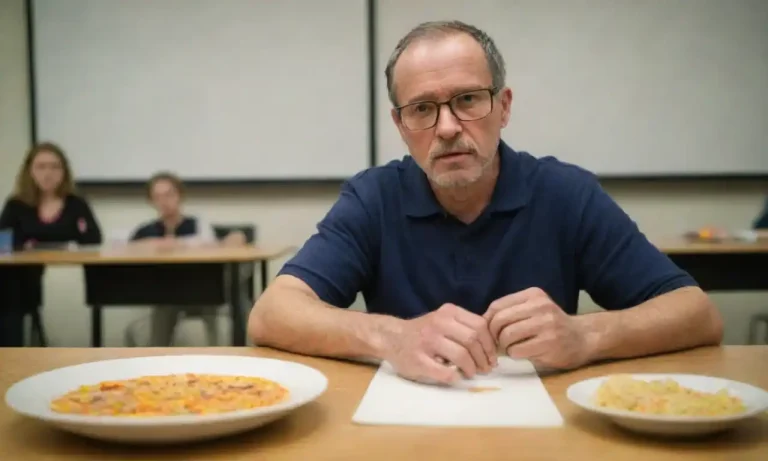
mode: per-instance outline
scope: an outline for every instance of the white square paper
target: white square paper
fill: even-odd
[[[515,360],[508,357],[499,357],[499,364],[492,372],[461,381],[451,386],[440,386],[416,383],[397,376],[389,362],[383,362],[371,382],[353,418],[353,422],[361,424],[384,425],[478,427],[562,427],[563,420],[532,364],[526,360]]]

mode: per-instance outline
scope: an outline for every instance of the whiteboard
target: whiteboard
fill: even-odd
[[[369,90],[366,0],[209,1],[205,0],[33,0],[33,17],[37,139],[59,142],[71,158],[79,181],[121,181],[144,180],[157,170],[169,169],[190,180],[261,180],[347,178],[369,165]]]
[[[389,0],[378,5],[378,69],[383,69],[398,40],[421,21],[459,19],[483,29],[492,37],[505,58],[508,84],[514,92],[511,119],[501,136],[515,149],[528,151],[538,157],[552,155],[564,161],[578,164],[604,176],[768,174],[768,0],[479,0]],[[383,82],[375,95],[380,114],[377,124],[379,164],[408,153],[387,111],[391,108]]]

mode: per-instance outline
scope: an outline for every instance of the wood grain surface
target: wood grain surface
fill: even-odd
[[[768,346],[730,346],[697,349],[678,353],[595,365],[571,372],[542,377],[545,385],[565,420],[564,427],[551,429],[480,429],[361,426],[352,423],[351,419],[375,371],[372,365],[294,355],[263,348],[83,349],[0,349],[0,390],[3,394],[12,383],[34,374],[59,367],[97,360],[163,354],[213,354],[269,357],[299,362],[320,369],[329,379],[329,388],[320,398],[271,425],[243,434],[213,441],[175,446],[153,447],[124,446],[92,441],[51,428],[44,423],[18,416],[5,406],[0,407],[0,459],[17,461],[72,460],[225,460],[229,461],[364,460],[567,460],[714,460],[755,461],[768,459],[768,417],[760,416],[735,430],[704,439],[681,441],[660,439],[632,434],[574,406],[566,399],[565,392],[569,385],[583,379],[616,372],[658,372],[693,373],[724,377],[768,388]],[[512,407],[497,411],[516,411]]]
[[[67,250],[48,250],[19,252],[10,254],[0,255],[0,265],[42,264],[47,265],[84,265],[107,264],[171,264],[249,262],[276,259],[291,252],[295,248],[288,246],[275,246],[271,247],[253,246],[231,246],[216,245],[212,246],[183,248],[168,250],[157,250],[145,247],[123,247],[94,249],[90,248]]]

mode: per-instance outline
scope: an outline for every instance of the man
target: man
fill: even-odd
[[[147,197],[157,212],[158,217],[139,226],[129,238],[133,245],[149,247],[162,251],[169,251],[181,247],[214,245],[218,243],[213,226],[194,216],[186,215],[183,210],[184,184],[178,176],[169,172],[161,172],[152,176],[147,183]],[[151,317],[150,345],[154,347],[166,347],[172,344],[180,312],[190,317],[197,316],[203,320],[209,344],[214,345],[219,344],[218,323],[218,306],[165,306],[154,306]],[[239,232],[229,233],[220,243],[229,246],[245,245],[245,236]],[[133,329],[129,328],[126,333],[129,343],[135,343]]]
[[[603,192],[594,176],[574,166],[513,151],[499,137],[510,116],[512,93],[505,85],[504,61],[490,38],[480,30],[459,22],[423,23],[403,38],[395,49],[386,70],[393,119],[412,156],[358,174],[344,185],[338,200],[310,238],[254,306],[249,321],[249,333],[256,343],[306,354],[354,358],[375,358],[389,361],[402,376],[414,380],[444,383],[490,371],[497,362],[497,349],[547,368],[570,369],[598,360],[643,355],[720,342],[723,328],[717,311],[695,282],[649,243],[626,214]],[[584,290],[609,311],[576,317],[578,292]],[[344,310],[361,290],[365,298],[369,314]]]

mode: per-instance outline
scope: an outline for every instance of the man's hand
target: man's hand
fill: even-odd
[[[468,378],[478,373],[487,373],[497,364],[496,347],[484,318],[452,304],[444,304],[438,310],[417,318],[401,322],[402,327],[388,338],[385,358],[401,376],[416,381],[443,384],[448,384],[461,379],[461,374]]]
[[[488,322],[491,335],[503,350],[512,358],[530,359],[534,364],[559,369],[570,369],[579,367],[590,361],[590,354],[585,331],[577,319],[567,314],[540,288],[531,288],[498,299],[491,304],[484,316]]]

